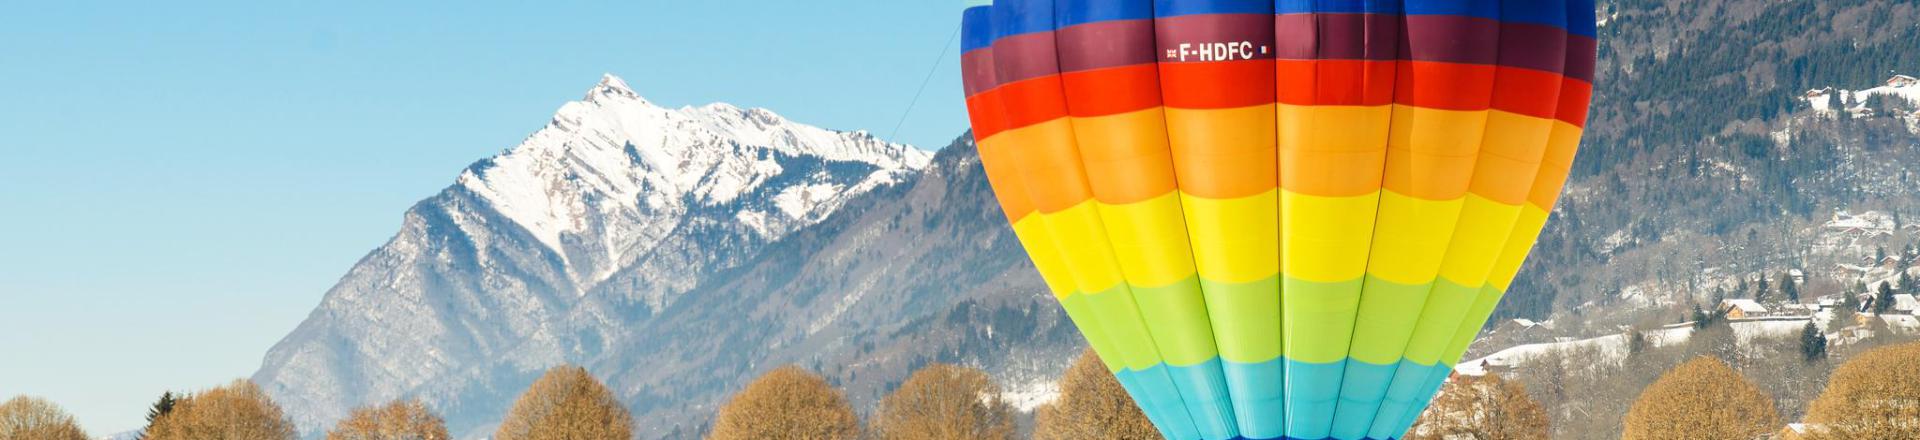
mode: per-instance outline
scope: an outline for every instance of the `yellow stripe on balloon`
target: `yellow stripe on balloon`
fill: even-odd
[[[1179,195],[1173,191],[1163,196],[1136,203],[1115,205],[1102,203],[1098,204],[1101,216],[1105,219],[1113,249],[1127,280],[1135,286],[1165,286],[1192,278],[1195,274],[1192,251],[1185,237],[1187,233]]]
[[[1438,270],[1463,206],[1464,200],[1433,201],[1402,194],[1395,191],[1384,191],[1381,198],[1379,218],[1374,226],[1375,238],[1366,272],[1385,281],[1403,284],[1422,284],[1431,282]]]
[[[1247,283],[1274,277],[1280,272],[1279,257],[1275,250],[1280,246],[1275,196],[1278,190],[1270,190],[1250,197],[1223,200],[1199,197],[1182,193],[1181,201],[1184,211],[1188,234],[1192,243],[1196,269],[1203,279],[1220,283]]]
[[[1454,237],[1449,244],[1438,276],[1461,286],[1482,286],[1490,270],[1504,249],[1522,206],[1502,204],[1471,193],[1465,199],[1456,227],[1449,233]]]
[[[1282,192],[1281,211],[1288,213],[1317,213],[1313,215],[1287,215],[1288,222],[1282,226],[1286,240],[1282,253],[1296,257],[1286,259],[1285,273],[1288,277],[1313,282],[1330,283],[1356,280],[1366,271],[1367,249],[1354,243],[1366,243],[1373,234],[1375,214],[1381,196],[1379,192],[1353,197],[1324,197]]]

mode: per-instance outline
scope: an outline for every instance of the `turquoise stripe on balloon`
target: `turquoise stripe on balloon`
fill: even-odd
[[[1308,363],[1281,359],[1255,364],[1228,362],[1216,358],[1191,366],[1156,365],[1143,370],[1126,369],[1114,374],[1167,439],[1237,440],[1242,439],[1384,440],[1398,438],[1409,429],[1452,372],[1451,364],[1426,365],[1403,359],[1396,364],[1378,365],[1348,358],[1335,363]],[[1171,431],[1162,421],[1173,422]]]
[[[1150,403],[1142,407],[1143,411],[1149,411],[1145,406],[1152,406],[1152,411],[1169,424],[1159,426],[1163,432],[1163,436],[1170,440],[1198,440],[1202,437],[1195,424],[1195,418],[1190,414],[1178,388],[1163,363],[1144,370],[1134,371],[1122,370],[1133,375],[1133,381]]]
[[[1241,435],[1247,438],[1258,439],[1280,438],[1284,435],[1285,411],[1285,400],[1284,386],[1285,368],[1283,359],[1277,358],[1266,362],[1249,364],[1227,361],[1222,364],[1222,370],[1230,390],[1232,403]]]
[[[1325,439],[1330,432],[1332,417],[1336,408],[1347,359],[1330,363],[1313,363],[1287,360],[1286,395],[1287,425],[1286,434],[1289,438],[1304,439]]]
[[[1396,438],[1406,432],[1429,403],[1439,387],[1452,372],[1451,366],[1444,365],[1426,366],[1418,364],[1403,365],[1396,374],[1369,433],[1372,438]]]
[[[1177,438],[1168,428],[1166,423],[1167,416],[1161,413],[1162,406],[1154,404],[1150,394],[1140,383],[1140,375],[1115,373],[1115,378],[1133,399],[1138,407],[1154,426],[1160,430],[1163,437],[1170,439]]]
[[[1163,364],[1140,371],[1124,370],[1116,374],[1132,376],[1164,374],[1170,378],[1178,401],[1183,402],[1185,414],[1191,417],[1199,438],[1210,440],[1226,440],[1240,437],[1232,409],[1229,389],[1219,359],[1215,358],[1203,363],[1191,366],[1170,366]],[[1129,378],[1138,383],[1140,378]]]
[[[1372,438],[1368,435],[1375,421],[1396,372],[1405,369],[1409,371],[1426,371],[1421,375],[1430,374],[1433,369],[1444,369],[1444,367],[1423,365],[1404,359],[1398,363],[1381,365],[1350,359],[1347,364],[1339,407],[1333,418],[1330,438],[1338,440],[1360,440]]]

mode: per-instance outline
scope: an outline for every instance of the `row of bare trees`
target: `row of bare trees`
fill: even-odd
[[[753,381],[719,409],[709,440],[737,440],[771,438],[822,440],[1005,440],[1017,437],[1014,408],[1001,397],[1001,389],[983,370],[935,363],[915,372],[890,394],[884,397],[864,426],[844,395],[820,376],[794,366],[778,368]],[[1092,351],[1085,352],[1061,378],[1060,399],[1039,409],[1033,437],[1048,440],[1084,440],[1099,439],[1140,440],[1161,438],[1158,433]]]
[[[1761,438],[1782,429],[1774,401],[1749,379],[1719,359],[1704,355],[1670,370],[1649,386],[1632,406],[1625,421],[1623,440],[1726,438]],[[1802,439],[1920,439],[1920,342],[1876,348],[1847,361],[1833,372],[1823,392],[1812,402],[1803,432],[1792,433]]]

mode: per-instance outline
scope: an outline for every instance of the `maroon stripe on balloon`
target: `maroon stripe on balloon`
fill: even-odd
[[[1597,53],[1596,40],[1592,37],[1574,35],[1567,39],[1565,68],[1564,73],[1567,77],[1580,80],[1591,84],[1593,80]]]
[[[1397,15],[1314,13],[1275,15],[1274,22],[1276,33],[1276,57],[1285,60],[1335,59],[1340,60],[1390,60],[1399,57],[1397,47],[1400,42],[1401,17]]]
[[[1054,32],[1037,32],[1001,38],[993,43],[995,72],[999,84],[1007,84],[1040,77],[1060,74],[1060,66]]]
[[[1070,73],[1116,67],[1140,65],[1156,62],[1154,21],[1150,19],[1105,21],[1069,27],[1057,31],[1057,40],[1059,48],[1059,66],[1061,71]]]
[[[1490,65],[1498,61],[1498,43],[1500,39],[1500,25],[1498,21],[1466,16],[1440,15],[1405,16],[1405,41],[1400,58],[1405,60]]]
[[[962,79],[966,96],[974,96],[998,86],[996,79],[993,51],[991,47],[965,52],[961,57]]]
[[[1562,72],[1566,61],[1567,35],[1564,29],[1550,26],[1522,23],[1503,23],[1499,31],[1498,64],[1505,67],[1517,67],[1556,73]]]
[[[1261,60],[1273,60],[1274,31],[1273,21],[1270,14],[1205,14],[1158,18],[1154,20],[1157,45],[1155,56],[1160,63],[1180,63]],[[1226,58],[1211,58],[1198,53],[1211,48],[1225,48]]]

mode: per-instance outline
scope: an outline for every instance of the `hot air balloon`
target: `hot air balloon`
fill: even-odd
[[[1170,439],[1395,439],[1410,428],[1509,288],[1559,196],[1585,123],[1595,57],[1594,3],[1585,0],[973,0],[964,11],[962,70],[976,144],[991,185],[1023,247],[1062,307],[1152,422]]]

